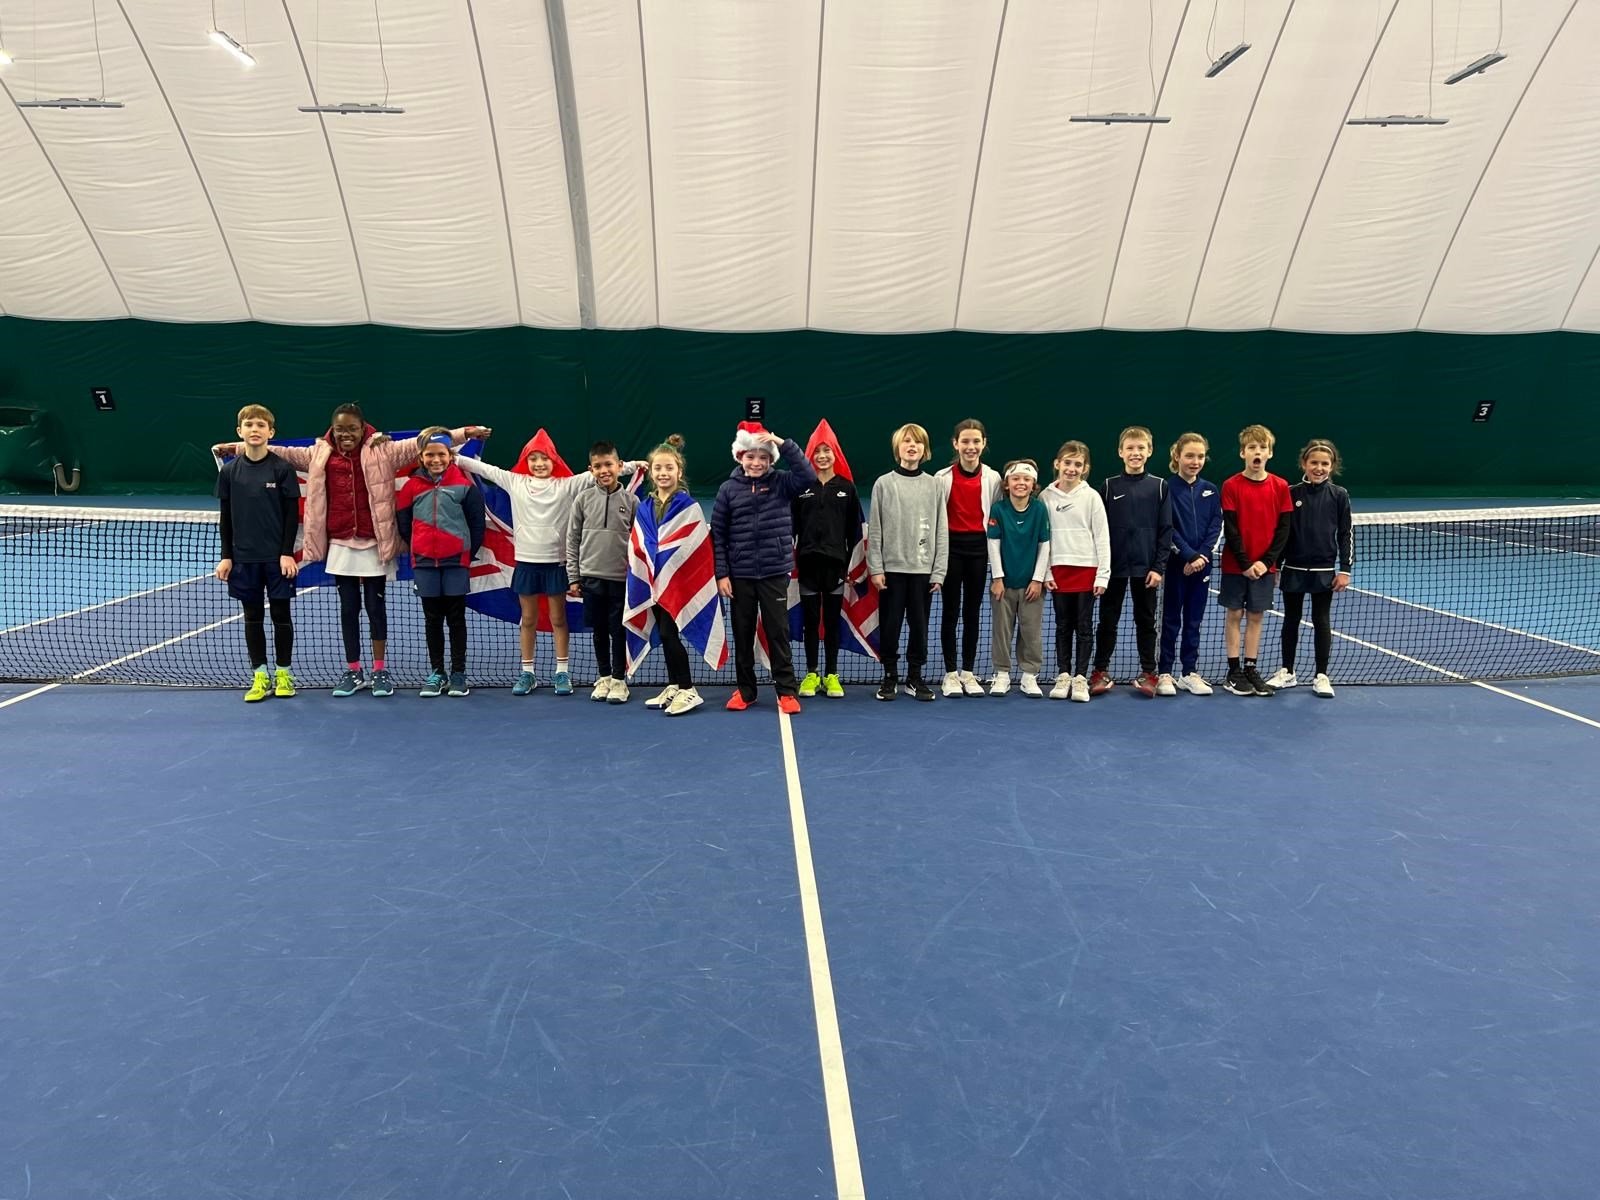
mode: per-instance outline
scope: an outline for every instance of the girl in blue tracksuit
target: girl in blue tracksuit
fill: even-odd
[[[1158,695],[1175,695],[1179,687],[1195,695],[1209,695],[1213,690],[1197,670],[1200,625],[1207,608],[1210,574],[1222,532],[1221,490],[1218,486],[1200,477],[1209,449],[1206,439],[1197,433],[1183,433],[1171,447],[1170,467],[1174,474],[1168,480],[1171,497],[1172,529],[1172,550],[1167,559],[1159,668]],[[1175,678],[1173,672],[1176,657],[1182,672]],[[1175,656],[1181,631],[1181,650]]]

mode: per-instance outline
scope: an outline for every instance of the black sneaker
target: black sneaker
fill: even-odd
[[[1244,696],[1255,696],[1255,690],[1242,669],[1236,668],[1229,670],[1227,677],[1223,685],[1225,691],[1235,695]]]
[[[908,677],[906,687],[909,693],[918,701],[931,702],[936,699],[935,692],[919,674]]]
[[[1274,690],[1268,686],[1256,667],[1248,666],[1243,669],[1243,674],[1254,695],[1262,697],[1270,697],[1276,694]]]
[[[894,675],[885,674],[875,694],[875,698],[880,701],[892,702],[896,699],[898,688],[898,681]]]

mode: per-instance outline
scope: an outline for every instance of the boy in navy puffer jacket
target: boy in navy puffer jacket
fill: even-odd
[[[790,641],[787,595],[793,560],[792,501],[817,478],[800,448],[793,440],[780,438],[752,422],[742,422],[731,447],[738,466],[718,490],[710,519],[719,592],[731,600],[737,688],[725,707],[737,712],[756,701],[755,646],[757,611],[766,636],[771,672],[781,711],[799,712]],[[774,460],[780,453],[788,470],[774,471]]]

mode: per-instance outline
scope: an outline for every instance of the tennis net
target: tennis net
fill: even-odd
[[[1364,514],[1356,516],[1354,585],[1333,602],[1334,648],[1331,676],[1340,683],[1440,682],[1600,673],[1600,505]],[[0,679],[238,687],[247,675],[239,608],[212,574],[218,546],[215,512],[77,508],[0,504]],[[325,584],[302,588],[294,603],[296,677],[306,686],[332,686],[343,666],[336,590]],[[401,686],[419,685],[428,672],[420,605],[404,577],[390,585],[388,663]],[[509,685],[518,670],[517,631],[506,622],[476,612],[469,614],[469,676],[474,685]],[[1200,671],[1214,679],[1224,672],[1222,621],[1214,608],[1202,625]],[[1124,680],[1138,670],[1131,613],[1125,607],[1111,673]],[[589,635],[573,629],[571,671],[579,683],[596,675]],[[848,682],[875,682],[881,673],[875,660],[844,653],[839,674]],[[946,670],[940,647],[941,597],[934,596],[930,636],[930,678]],[[1277,664],[1281,609],[1267,617],[1261,659],[1265,671]],[[990,669],[988,604],[983,605],[977,672],[985,678]],[[665,680],[661,654],[652,651],[637,677],[644,684]],[[1055,674],[1054,619],[1045,605],[1046,674]],[[550,637],[540,635],[538,672],[547,679],[554,666]],[[732,666],[716,673],[695,659],[698,682],[732,682]],[[1300,659],[1310,658],[1310,628],[1301,637]],[[796,643],[796,668],[804,671],[803,654]]]

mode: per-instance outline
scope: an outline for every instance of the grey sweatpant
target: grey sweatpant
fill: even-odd
[[[1021,673],[1038,675],[1043,665],[1042,620],[1044,605],[1042,596],[1031,603],[1024,600],[1025,590],[1006,588],[999,599],[991,599],[993,618],[992,660],[996,671],[1010,671],[1012,663],[1012,647],[1014,634],[1018,635],[1018,656]]]

